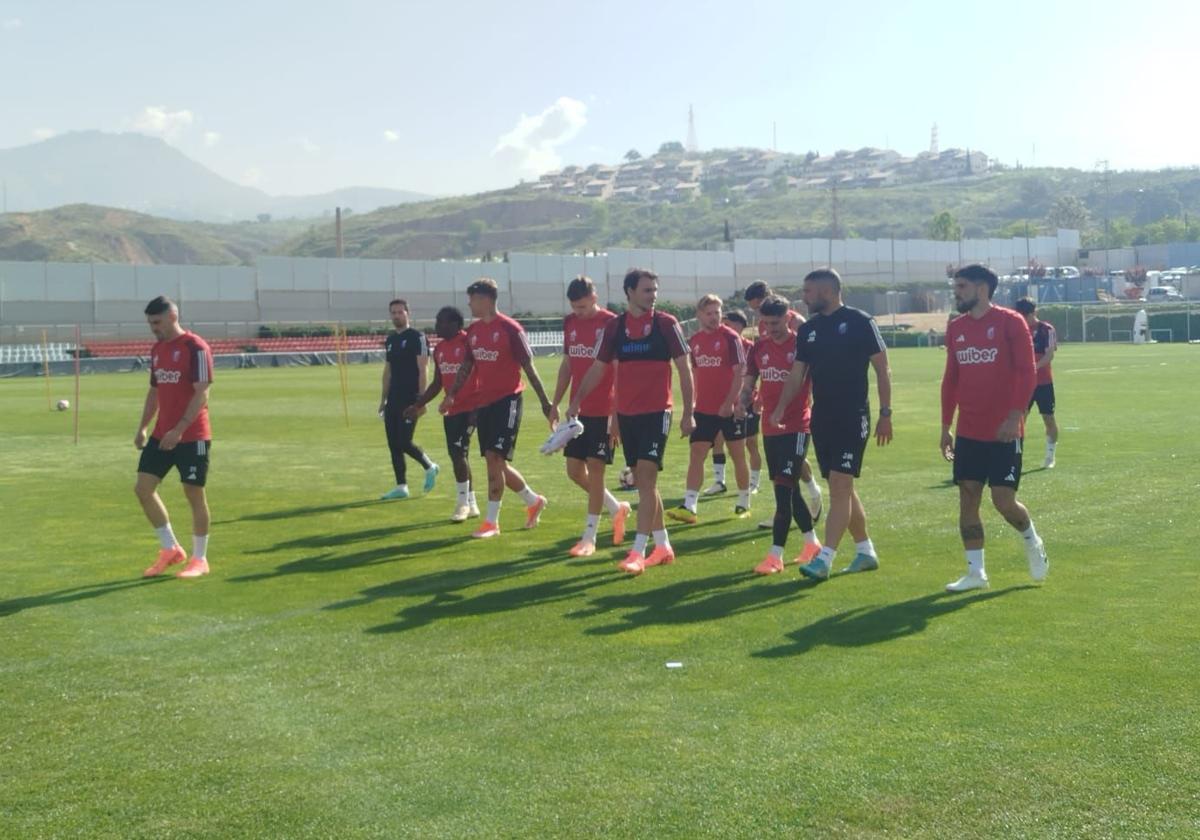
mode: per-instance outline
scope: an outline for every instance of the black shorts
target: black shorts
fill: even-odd
[[[743,430],[738,427],[737,422],[733,417],[722,417],[716,414],[694,413],[695,427],[689,438],[690,443],[702,442],[713,443],[718,433],[723,434],[725,441],[736,441],[744,438]]]
[[[603,460],[605,464],[613,464],[613,453],[610,440],[609,417],[595,417],[581,416],[577,419],[585,426],[582,434],[568,442],[564,450],[565,457],[582,460],[593,459]]]
[[[1053,416],[1055,409],[1055,395],[1053,383],[1040,384],[1036,386],[1032,395],[1027,411],[1036,403],[1040,414],[1046,416]]]
[[[856,478],[860,476],[865,450],[871,431],[869,413],[865,411],[858,414],[826,418],[813,417],[811,425],[812,443],[822,477],[827,479],[831,471],[846,473]]]
[[[470,425],[470,418],[471,412],[465,411],[460,413],[443,416],[443,423],[448,453],[453,460],[457,455],[465,459],[469,457],[469,448],[471,436],[474,432],[474,427]]]
[[[742,422],[743,438],[757,437],[760,433],[760,424],[761,416],[757,413],[748,413]]]
[[[172,450],[167,451],[160,448],[158,439],[151,437],[141,452],[137,472],[151,474],[163,480],[173,466],[177,468],[182,482],[200,487],[205,487],[212,441],[181,442]]]
[[[516,393],[502,398],[478,410],[476,426],[481,456],[490,451],[499,452],[510,462],[513,457],[520,426],[522,407],[522,393]]]
[[[663,464],[663,457],[671,426],[671,410],[635,415],[626,415],[618,414],[618,423],[621,440],[621,446],[624,452],[626,465],[633,468],[639,460],[646,460],[655,462],[661,471]]]
[[[763,436],[763,447],[768,469],[768,475],[771,480],[784,479],[795,481],[799,479],[801,465],[805,457],[808,443],[808,433],[786,433],[784,434]]]
[[[1010,487],[1015,490],[1019,488],[1022,466],[1022,439],[1009,442],[992,441],[988,442],[960,437],[956,437],[954,446],[953,479],[956,484],[966,480],[996,487]]]

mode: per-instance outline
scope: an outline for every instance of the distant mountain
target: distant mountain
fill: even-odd
[[[272,196],[256,188],[239,185],[219,176],[160,139],[134,133],[117,134],[94,131],[66,133],[34,144],[0,150],[0,178],[6,186],[8,211],[33,211],[80,203],[117,207],[180,220],[225,221],[254,218],[264,213],[279,217],[317,217],[337,206],[347,206],[359,212],[430,198],[426,195],[405,191],[360,187],[352,187],[316,196]]]
[[[253,264],[258,255],[276,249],[288,238],[298,236],[310,223],[300,220],[219,224],[170,220],[124,210],[90,205],[69,205],[45,211],[0,215],[0,260],[84,262],[88,261],[145,264]]]

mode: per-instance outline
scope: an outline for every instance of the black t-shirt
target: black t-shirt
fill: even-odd
[[[886,349],[873,317],[855,308],[843,306],[832,313],[813,316],[800,327],[797,334],[796,361],[807,363],[812,380],[813,416],[825,418],[853,417],[869,411],[868,386],[869,358]]]
[[[412,328],[388,335],[385,342],[386,360],[391,365],[391,375],[388,402],[408,405],[414,402],[418,396],[419,380],[417,356],[427,356],[429,352],[428,345],[424,334]]]

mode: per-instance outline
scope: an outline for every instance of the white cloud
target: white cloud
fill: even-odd
[[[390,143],[394,143],[398,141],[400,136],[397,132],[389,129],[383,131],[383,137],[386,142]]]
[[[38,141],[46,140],[55,136],[58,132],[51,128],[40,127],[34,129],[31,133],[33,138]]]
[[[297,144],[306,154],[315,154],[320,151],[321,147],[317,144],[306,137],[299,137],[293,138],[293,142]]]
[[[534,176],[561,167],[562,162],[557,149],[577,136],[587,123],[587,105],[581,101],[568,97],[561,97],[552,104],[535,116],[521,115],[513,129],[499,138],[492,155],[513,168],[519,175]]]
[[[21,28],[23,25],[23,21],[19,18],[11,18],[0,21],[0,30],[9,31],[14,31]]]
[[[129,124],[135,131],[160,137],[168,141],[176,139],[180,133],[190,127],[195,120],[192,111],[185,109],[170,111],[164,106],[146,106],[140,113],[131,120]]]
[[[244,171],[241,178],[241,184],[248,186],[256,186],[261,182],[263,175],[262,171],[256,167],[251,167]]]
[[[213,131],[206,131],[203,136],[203,142],[205,146],[210,148],[215,146],[222,140],[222,136],[219,132]]]

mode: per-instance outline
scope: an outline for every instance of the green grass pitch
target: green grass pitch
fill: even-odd
[[[617,571],[604,518],[600,553],[578,562],[564,556],[583,526],[583,497],[564,477],[561,458],[536,454],[546,430],[529,401],[516,464],[550,503],[540,528],[526,533],[519,499],[506,496],[500,540],[470,541],[470,525],[448,524],[454,483],[447,469],[433,495],[390,504],[374,500],[392,484],[381,423],[375,417],[379,367],[350,369],[352,428],[345,428],[334,368],[218,371],[213,388],[212,575],[196,582],[140,579],[158,547],[132,493],[136,456],[132,443],[146,376],[94,375],[82,381],[81,445],[72,446],[70,413],[48,413],[41,380],[0,380],[0,837],[1185,837],[1200,833],[1200,577],[1198,570],[1200,363],[1192,346],[1063,346],[1055,363],[1062,437],[1055,471],[1028,470],[1021,490],[1052,558],[1048,582],[1031,585],[1018,536],[987,511],[989,592],[950,596],[941,590],[964,566],[956,528],[956,494],[938,454],[940,351],[906,349],[893,353],[896,443],[868,451],[861,487],[882,569],[809,586],[794,570],[764,580],[749,573],[771,540],[752,525],[771,511],[770,493],[759,493],[750,522],[732,518],[733,496],[702,501],[700,524],[670,528],[680,561],[630,580]],[[662,483],[668,505],[681,497],[686,448],[675,433]],[[162,490],[178,535],[187,546],[190,520],[175,475]],[[441,423],[427,415],[417,439],[445,466]],[[1035,416],[1027,438],[1028,468],[1040,465],[1043,433]],[[72,397],[69,379],[56,379],[54,397]],[[559,360],[538,362],[548,383]]]

